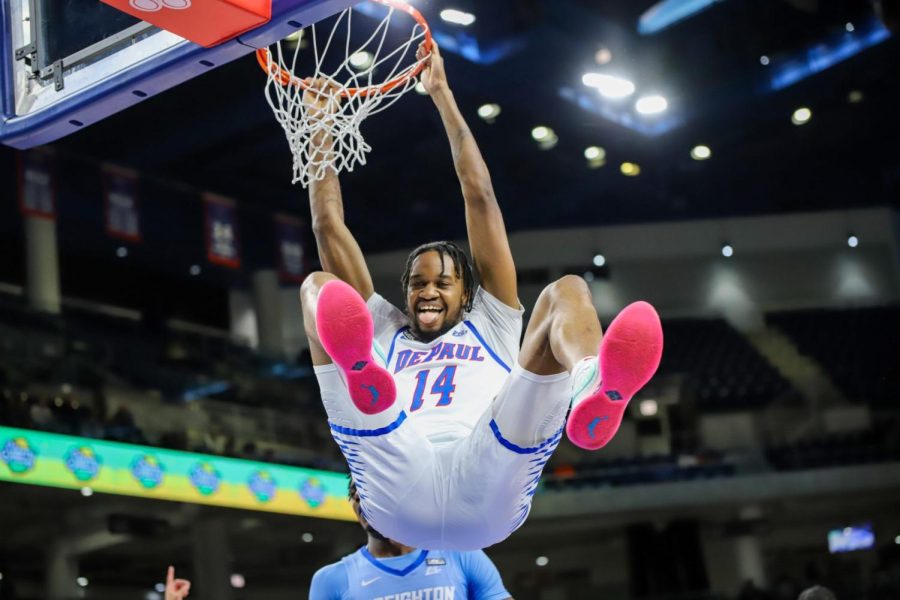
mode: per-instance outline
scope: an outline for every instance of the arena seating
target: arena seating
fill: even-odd
[[[684,375],[683,393],[698,400],[700,408],[709,411],[724,411],[763,407],[772,401],[792,392],[790,384],[763,358],[739,332],[721,319],[669,319],[664,322],[665,346],[659,374]]]
[[[782,312],[767,315],[767,321],[790,336],[801,351],[820,363],[848,398],[882,408],[896,407],[900,398],[900,352],[896,351],[897,338],[900,333],[900,307],[874,307],[841,310],[835,309],[822,309]]]

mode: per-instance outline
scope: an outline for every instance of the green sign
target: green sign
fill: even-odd
[[[0,426],[0,481],[74,489],[88,487],[97,492],[212,505],[352,521],[355,517],[347,500],[347,478],[344,474],[242,460],[4,427]]]

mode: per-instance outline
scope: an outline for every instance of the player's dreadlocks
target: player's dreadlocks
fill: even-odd
[[[424,252],[437,251],[441,257],[443,273],[445,255],[449,256],[453,262],[455,275],[462,280],[466,302],[462,309],[467,312],[471,310],[474,299],[475,279],[474,273],[471,263],[463,249],[452,241],[439,241],[424,244],[413,250],[408,257],[405,270],[401,278],[403,293],[407,294],[413,261]]]

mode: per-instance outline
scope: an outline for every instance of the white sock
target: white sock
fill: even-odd
[[[570,391],[572,409],[582,400],[596,390],[600,383],[599,357],[595,356],[588,356],[582,359],[575,365],[571,371],[571,386]]]

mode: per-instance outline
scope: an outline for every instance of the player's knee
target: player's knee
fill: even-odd
[[[587,283],[583,278],[578,276],[569,274],[562,277],[545,287],[541,293],[537,303],[546,303],[550,309],[556,303],[563,300],[570,300],[574,298],[590,298],[591,293]],[[534,312],[538,312],[536,308]]]
[[[304,280],[300,289],[300,301],[304,311],[311,310],[314,306],[320,290],[325,283],[336,278],[333,274],[320,271],[316,271],[309,274]]]
[[[552,283],[548,287],[552,288],[554,295],[565,294],[565,295],[574,294],[581,295],[586,294],[590,294],[590,290],[587,283],[582,277],[576,275],[568,274]]]

